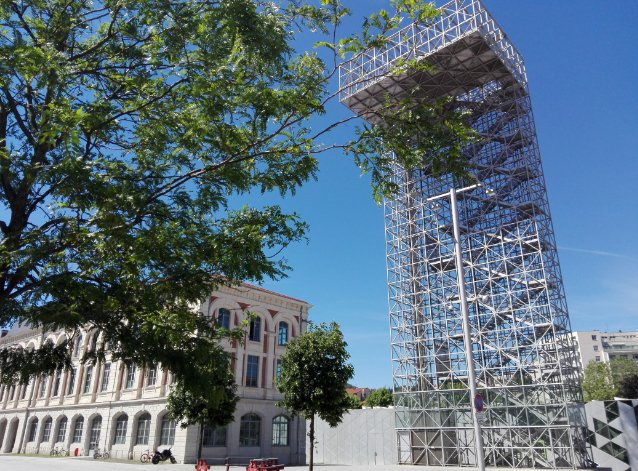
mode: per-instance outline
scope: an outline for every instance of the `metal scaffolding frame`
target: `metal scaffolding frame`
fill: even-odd
[[[429,26],[411,24],[394,34],[385,48],[369,50],[340,66],[340,99],[345,105],[369,121],[378,119],[374,111],[392,99],[455,96],[460,106],[474,111],[473,126],[480,138],[463,150],[481,186],[446,197],[442,196],[463,185],[450,175],[435,179],[427,168],[410,172],[397,167],[394,178],[400,189],[397,198],[384,201],[394,392],[400,463],[448,466],[478,466],[466,350],[471,351],[476,373],[477,388],[488,406],[481,432],[487,465],[513,467],[567,468],[583,466],[587,457],[584,435],[585,423],[571,332],[523,60],[479,0],[455,0],[441,7],[442,15]],[[464,279],[472,345],[465,344],[458,277]],[[458,266],[454,245],[455,224],[460,240],[462,267]],[[433,67],[428,71],[404,66],[424,59]],[[459,221],[452,221],[454,203]]]

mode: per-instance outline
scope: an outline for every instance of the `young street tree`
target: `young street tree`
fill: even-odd
[[[350,394],[347,395],[349,403],[348,408],[349,409],[361,409],[362,407],[362,403],[358,397],[354,395]]]
[[[316,176],[319,154],[336,149],[350,153],[363,171],[370,171],[375,198],[393,193],[391,149],[399,163],[408,168],[428,166],[435,172],[463,174],[462,145],[474,137],[465,114],[451,101],[390,102],[380,111],[386,126],[363,126],[352,141],[330,143],[330,132],[356,116],[320,127],[311,119],[326,112],[326,104],[337,99],[333,84],[338,62],[371,46],[384,46],[388,33],[408,18],[426,23],[438,13],[431,5],[414,0],[394,0],[394,13],[382,12],[366,18],[361,33],[338,40],[342,21],[350,12],[336,0],[318,2],[242,0],[108,0],[93,2],[86,0],[8,0],[0,3],[0,292],[0,326],[22,321],[38,328],[77,332],[82,328],[98,329],[111,346],[113,359],[142,364],[158,362],[172,371],[179,392],[202,395],[188,403],[217,403],[220,391],[202,390],[200,384],[214,384],[221,376],[205,353],[215,349],[222,331],[208,337],[196,334],[210,328],[192,309],[220,283],[282,278],[289,268],[279,253],[286,245],[306,238],[306,225],[297,214],[285,214],[278,206],[231,208],[228,197],[254,191],[294,194],[301,184]],[[29,351],[0,349],[0,380],[5,383],[27,382],[31,376],[69,366],[69,347],[65,344]],[[319,52],[296,51],[291,44],[308,31],[317,31]],[[105,353],[98,348],[83,360],[99,361]],[[424,66],[410,61],[395,69]]]
[[[392,391],[386,387],[382,387],[375,390],[366,398],[365,403],[366,406],[375,407],[387,407],[393,404],[393,400]]]
[[[343,415],[351,406],[350,397],[345,390],[348,380],[354,375],[354,368],[347,362],[349,355],[346,349],[347,345],[337,324],[333,322],[329,325],[310,326],[307,332],[290,343],[281,359],[281,374],[276,384],[283,397],[279,405],[309,420],[309,437],[310,445],[309,470],[313,470],[315,430],[314,426],[316,415],[333,427],[340,423]]]
[[[600,400],[612,400],[616,394],[616,389],[614,385],[610,366],[604,362],[590,361],[585,368],[582,386],[585,401]]]
[[[638,362],[623,358],[616,358],[609,363],[592,361],[585,367],[582,385],[585,401],[596,400],[611,400],[615,397],[632,398],[636,398],[638,394]]]
[[[614,384],[619,387],[622,382],[627,378],[633,376],[638,375],[638,362],[625,358],[616,358],[610,361],[610,366],[611,372]]]
[[[178,383],[172,390],[168,398],[167,407],[169,414],[184,427],[191,425],[199,425],[198,449],[197,458],[201,460],[204,431],[206,426],[222,426],[230,424],[234,418],[234,412],[239,398],[236,394],[236,381],[231,368],[231,355],[222,348],[218,341],[208,345],[208,350],[198,352],[198,357],[194,358],[198,366],[191,371],[195,374],[200,374],[204,370],[207,382],[199,381],[195,376],[187,381]],[[229,337],[235,337],[235,341],[240,341],[239,332],[230,332]],[[191,385],[186,388],[184,384]]]
[[[610,367],[614,385],[616,390],[615,394],[616,396],[628,399],[638,399],[638,362],[630,360],[626,358],[616,358],[610,362]]]

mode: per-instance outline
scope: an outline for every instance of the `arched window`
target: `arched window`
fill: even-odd
[[[111,363],[106,363],[103,368],[101,382],[100,391],[103,392],[107,391],[109,384],[111,365]]]
[[[67,395],[72,395],[74,392],[76,373],[76,369],[72,366],[68,374]]]
[[[245,385],[248,387],[258,387],[259,371],[259,357],[252,355],[247,355],[246,368],[246,378]]]
[[[90,342],[89,351],[94,352],[96,351],[99,333],[97,332],[95,332],[92,336]]]
[[[115,431],[113,444],[125,444],[126,440],[126,436],[128,417],[126,414],[121,414],[116,420],[115,427]]]
[[[227,443],[227,426],[213,426],[209,425],[204,428],[203,433],[203,438],[202,445],[205,447],[225,447]]]
[[[48,380],[48,376],[43,374],[41,377],[40,388],[39,394],[39,398],[43,398],[46,394],[47,384]]]
[[[164,415],[162,419],[161,426],[160,445],[173,445],[175,438],[175,431],[176,425],[175,421],[169,418],[168,415]]]
[[[62,374],[62,370],[56,370],[54,376],[51,394],[52,397],[56,397],[59,395],[60,391],[61,378]]]
[[[240,446],[260,446],[260,436],[261,418],[256,414],[250,413],[241,417],[240,426]]]
[[[149,367],[147,374],[146,383],[147,386],[153,386],[156,384],[157,380],[157,367],[158,366],[154,365]]]
[[[75,421],[73,430],[72,443],[80,443],[82,439],[84,420],[83,416],[79,416]]]
[[[217,320],[217,324],[218,326],[223,328],[230,329],[230,320],[231,314],[229,310],[225,308],[220,308],[218,312]]]
[[[136,364],[132,364],[127,367],[126,381],[125,384],[125,389],[131,389],[135,386]]]
[[[148,445],[149,439],[150,430],[151,416],[149,413],[144,413],[138,418],[137,425],[137,432],[135,445]]]
[[[60,420],[58,424],[57,435],[55,442],[63,442],[65,441],[68,422],[67,416],[63,416]]]
[[[85,371],[84,383],[82,392],[85,394],[91,392],[92,383],[93,377],[93,367],[93,365],[86,366]]]
[[[75,358],[79,358],[83,339],[83,335],[79,333],[75,340],[73,350],[73,357]]]
[[[42,438],[41,442],[43,443],[47,443],[50,441],[51,435],[52,422],[52,418],[49,417],[44,423],[43,426]]]
[[[249,340],[259,342],[261,338],[261,320],[259,317],[255,317],[250,320],[249,336]]]
[[[278,345],[283,346],[287,344],[288,342],[288,337],[289,327],[287,323],[282,321],[283,322],[279,322],[278,335]]]
[[[102,417],[99,415],[92,419],[90,430],[90,450],[98,447],[100,439],[100,435],[102,423]]]
[[[28,438],[27,442],[35,442],[38,423],[38,419],[36,417],[31,423],[30,425]]]
[[[289,446],[289,425],[290,421],[288,417],[282,415],[274,418],[272,424],[272,438],[273,436],[272,445],[275,446]]]

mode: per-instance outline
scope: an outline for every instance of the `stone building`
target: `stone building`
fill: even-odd
[[[80,363],[84,350],[97,347],[102,341],[98,332],[85,331],[82,336],[73,340],[73,369],[35,378],[26,385],[0,386],[0,452],[48,454],[55,447],[69,450],[71,454],[88,455],[96,448],[109,451],[112,457],[136,459],[145,451],[170,447],[178,462],[192,462],[196,460],[200,432],[199,425],[181,429],[167,415],[166,402],[171,386],[171,373],[160,365],[149,368],[128,367],[119,361],[107,361],[93,366]],[[254,315],[247,330],[245,343],[229,342],[224,347],[233,354],[232,366],[237,381],[239,398],[234,422],[225,427],[208,428],[204,429],[202,455],[212,463],[221,462],[227,457],[236,463],[246,462],[249,458],[276,457],[284,464],[305,463],[305,423],[277,405],[280,395],[274,385],[281,357],[289,340],[305,332],[310,305],[306,302],[244,283],[237,287],[220,287],[200,307],[202,314],[216,318],[218,323],[227,327],[239,326],[249,312]],[[66,333],[19,327],[10,331],[0,339],[0,347],[36,348],[48,341],[58,344],[68,338]]]

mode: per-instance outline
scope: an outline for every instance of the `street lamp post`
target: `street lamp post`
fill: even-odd
[[[459,286],[459,296],[463,326],[464,348],[468,372],[470,392],[470,405],[472,413],[474,427],[477,456],[477,466],[479,470],[485,471],[485,463],[484,448],[481,430],[474,404],[474,399],[477,394],[475,368],[472,347],[471,328],[469,317],[465,284],[465,272],[463,264],[459,222],[456,195],[459,193],[472,190],[482,186],[481,184],[475,184],[458,190],[451,188],[449,192],[444,193],[428,199],[427,201],[431,201],[449,196],[452,217],[454,248],[458,288]]]

